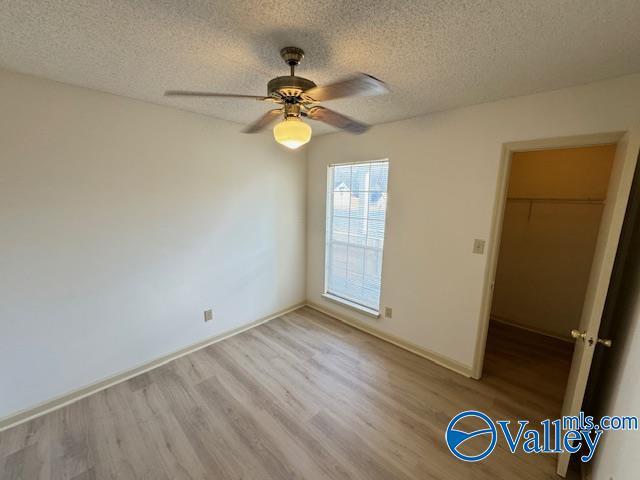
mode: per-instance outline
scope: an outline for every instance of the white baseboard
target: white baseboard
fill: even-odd
[[[49,400],[32,407],[10,414],[0,420],[0,432],[58,409],[112,386],[125,381],[169,362],[215,343],[248,330],[304,306],[306,302],[302,302],[250,323],[188,346],[179,350],[128,370],[119,373]]]
[[[0,420],[0,432],[64,407],[81,399],[158,367],[176,359],[235,335],[239,334],[287,313],[291,312],[305,305],[355,328],[424,358],[466,377],[471,377],[471,368],[439,354],[435,353],[364,324],[357,320],[339,314],[311,302],[307,301],[289,307],[273,314],[232,330],[217,335],[146,363],[51,399],[29,408],[10,414]]]
[[[399,338],[381,331],[352,318],[340,314],[309,301],[305,304],[311,308],[362,331],[433,362],[466,377],[472,378],[472,371],[471,367],[463,364],[444,356],[418,346]]]

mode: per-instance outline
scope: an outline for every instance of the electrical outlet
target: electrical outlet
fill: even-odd
[[[477,239],[474,240],[473,248],[472,252],[475,254],[483,254],[484,252],[485,244],[485,240]]]
[[[207,322],[213,320],[213,313],[212,309],[210,309],[205,311],[204,312],[204,321]]]
[[[392,308],[390,307],[385,307],[384,314],[385,317],[388,318],[392,318]]]

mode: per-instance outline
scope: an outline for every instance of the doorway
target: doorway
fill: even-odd
[[[491,352],[496,343],[487,339],[488,335],[503,339],[497,344],[512,349],[528,341],[532,352],[537,348],[560,352],[558,364],[545,364],[549,377],[557,377],[556,395],[550,406],[549,418],[578,414],[581,408],[594,351],[603,343],[598,336],[601,319],[640,145],[640,131],[636,129],[629,132],[513,143],[504,146],[502,167],[497,195],[484,289],[484,300],[473,373],[474,378],[482,378],[485,357],[488,368],[502,369],[492,365]],[[592,193],[572,198],[565,192],[545,196],[541,192],[519,196],[529,188],[535,174],[530,172],[525,184],[511,184],[511,173],[530,167],[533,158],[552,157],[551,153],[570,155],[588,147],[595,147],[613,154],[608,171],[608,181],[603,191],[601,180],[607,168],[592,167],[586,177],[593,177],[583,185],[585,172],[574,173],[562,181]],[[499,257],[503,263],[523,250],[538,258],[537,262],[517,262],[498,269]],[[564,452],[558,455],[556,472],[562,476],[566,475],[571,454]],[[538,272],[529,279],[523,294],[513,282],[532,268]],[[557,262],[565,266],[559,278],[545,280],[544,273],[556,267]],[[573,247],[568,250],[552,233],[564,232]],[[538,305],[541,300],[564,309],[560,315],[552,313],[551,307]],[[523,313],[516,313],[514,298],[530,308]],[[541,259],[542,252],[555,254],[557,260]],[[590,256],[591,261],[586,268],[587,274],[584,279],[584,258]],[[495,282],[511,279],[508,283],[494,290]],[[525,168],[515,162],[519,157],[530,166]],[[567,277],[577,281],[567,290]],[[577,327],[566,331],[566,326],[576,326],[576,313],[579,309]],[[537,368],[543,362],[532,360],[529,364]],[[501,247],[501,238],[506,240],[506,254]],[[598,226],[593,227],[595,217],[600,219]],[[604,197],[592,196],[594,192],[600,192]],[[563,369],[563,375],[555,375],[558,369]],[[536,317],[541,315],[545,317],[540,323]],[[597,150],[584,150],[594,155]],[[576,223],[581,216],[583,224]],[[595,229],[595,238],[589,235]]]
[[[516,152],[512,155],[511,164],[491,310],[491,321],[567,341],[572,347],[573,341],[570,332],[578,328],[609,181],[615,153],[615,144],[584,147]]]
[[[527,407],[528,419],[535,425],[548,418],[559,418],[570,369],[574,342],[570,331],[578,329],[616,149],[614,143],[596,146],[516,152],[512,154],[491,310],[483,378],[489,384],[502,383],[509,386],[509,397],[513,402]]]

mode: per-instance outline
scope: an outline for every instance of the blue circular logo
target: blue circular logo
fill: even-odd
[[[468,462],[474,462],[482,460],[492,453],[497,443],[497,433],[495,425],[491,419],[485,413],[470,410],[460,413],[453,418],[448,425],[445,436],[446,442],[449,449],[453,455],[462,460]],[[481,435],[485,435],[489,436],[490,440],[486,449],[477,455],[465,455],[458,450],[466,441]],[[457,423],[462,419],[470,417],[480,419],[487,427],[468,432],[461,430],[455,428]]]

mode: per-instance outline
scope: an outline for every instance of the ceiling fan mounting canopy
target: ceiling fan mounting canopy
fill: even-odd
[[[283,59],[287,65],[292,66],[297,66],[301,61],[304,57],[304,51],[297,47],[285,47],[281,49],[280,54]]]
[[[211,97],[252,99],[279,104],[280,107],[267,112],[255,122],[244,129],[244,133],[255,133],[267,127],[279,117],[284,120],[278,124],[281,136],[286,129],[282,123],[287,122],[287,129],[306,132],[303,144],[309,140],[311,132],[308,126],[303,130],[299,124],[301,116],[328,124],[351,133],[358,134],[365,132],[370,126],[319,105],[320,102],[352,96],[367,96],[384,94],[388,92],[386,85],[375,77],[361,73],[327,86],[318,86],[311,80],[295,75],[295,69],[304,57],[304,51],[297,47],[290,47],[281,48],[280,56],[290,68],[290,75],[273,78],[267,83],[267,96],[243,95],[194,91],[184,91],[172,90],[164,92],[166,96]],[[278,140],[279,135],[275,135],[277,141],[292,148],[296,148]],[[298,123],[289,123],[296,119]]]

